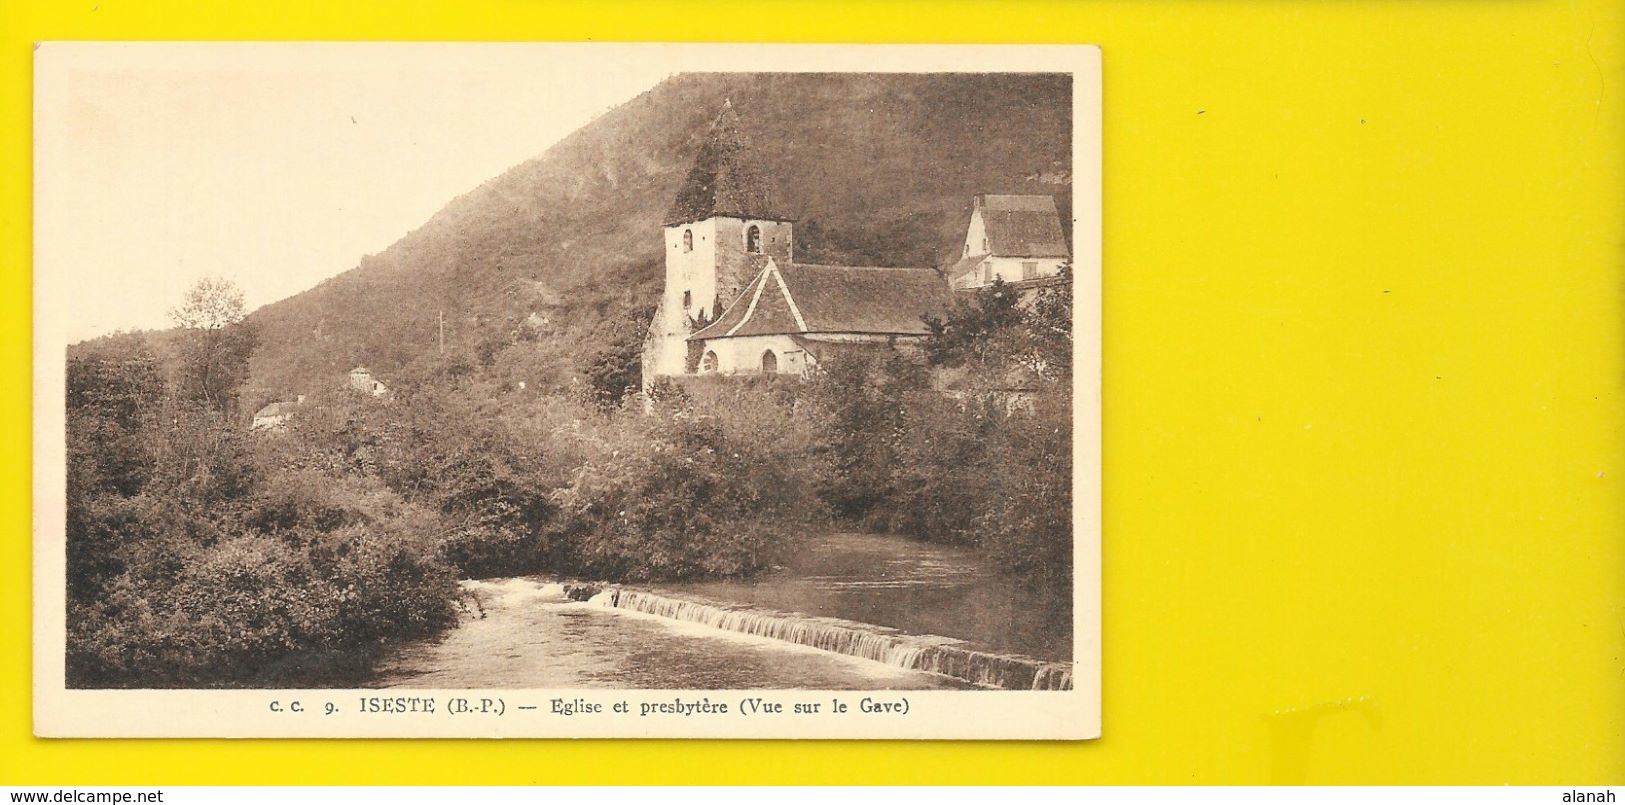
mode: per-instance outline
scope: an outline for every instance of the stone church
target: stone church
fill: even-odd
[[[1037,287],[1052,281],[1069,254],[1053,198],[1046,196],[976,196],[961,259],[945,269],[816,265],[794,260],[793,221],[776,206],[770,181],[752,159],[735,110],[725,102],[664,221],[665,288],[644,342],[643,375],[645,389],[658,377],[690,375],[803,374],[838,351],[918,346],[928,335],[923,318],[945,312],[955,291],[973,290],[1000,279],[1017,287]]]

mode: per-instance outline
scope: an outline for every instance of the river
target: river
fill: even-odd
[[[586,601],[569,601],[564,583],[536,576],[463,582],[476,606],[445,636],[400,647],[381,663],[378,686],[411,688],[846,689],[906,689],[1070,686],[1070,659],[1070,602],[1039,601],[984,569],[972,552],[882,535],[838,534],[817,538],[787,566],[753,580],[613,589]]]
[[[782,569],[752,580],[711,582],[677,585],[655,585],[658,591],[888,626],[905,632],[958,638],[984,650],[1019,654],[1046,660],[1071,660],[1071,600],[1054,592],[1029,589],[995,572],[971,549],[934,544],[892,535],[852,533],[836,533],[815,538]]]

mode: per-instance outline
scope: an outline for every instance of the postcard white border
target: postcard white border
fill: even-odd
[[[41,737],[316,737],[405,738],[427,737],[941,739],[1088,739],[1101,732],[1101,472],[1101,55],[1098,47],[1081,45],[795,45],[552,43],[73,43],[44,43],[35,52],[36,99],[62,66],[116,66],[135,49],[144,60],[243,59],[300,48],[305,64],[379,48],[429,48],[450,61],[464,48],[546,48],[578,60],[584,70],[603,58],[642,60],[678,72],[1053,72],[1073,75],[1074,353],[1074,689],[1070,691],[880,691],[420,690],[72,690],[65,688],[65,359],[72,290],[35,255],[34,562],[34,732]],[[844,700],[853,703],[848,714],[763,716],[553,715],[547,705],[554,698],[634,703],[705,699],[735,706],[747,696],[782,702]],[[432,697],[443,704],[455,699],[502,701],[505,714],[360,713],[360,698]],[[863,714],[856,706],[862,698],[909,701],[907,714]],[[341,703],[340,711],[327,716],[325,702]],[[540,706],[534,712],[511,709],[521,704]],[[35,199],[43,191],[36,168]]]

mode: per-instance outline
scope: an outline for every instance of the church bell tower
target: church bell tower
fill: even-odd
[[[686,339],[693,332],[711,322],[735,302],[745,284],[772,258],[782,265],[792,262],[792,221],[775,206],[770,178],[755,160],[731,102],[726,100],[704,139],[664,221],[665,287],[643,348],[643,385],[646,390],[657,376],[695,373],[696,361],[690,356]]]

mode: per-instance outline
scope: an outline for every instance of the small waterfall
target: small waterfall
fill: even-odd
[[[521,577],[492,580],[462,580],[459,584],[465,592],[481,598],[499,598],[514,604],[533,602],[551,602],[568,600],[568,587],[564,584],[552,581]]]
[[[1018,690],[1070,690],[1073,684],[1071,663],[1041,661],[1026,656],[997,654],[966,648],[963,641],[932,635],[911,635],[886,627],[838,619],[728,606],[720,603],[679,599],[639,590],[608,588],[589,599],[589,604],[622,609],[802,645],[908,669],[945,675],[985,687]]]

